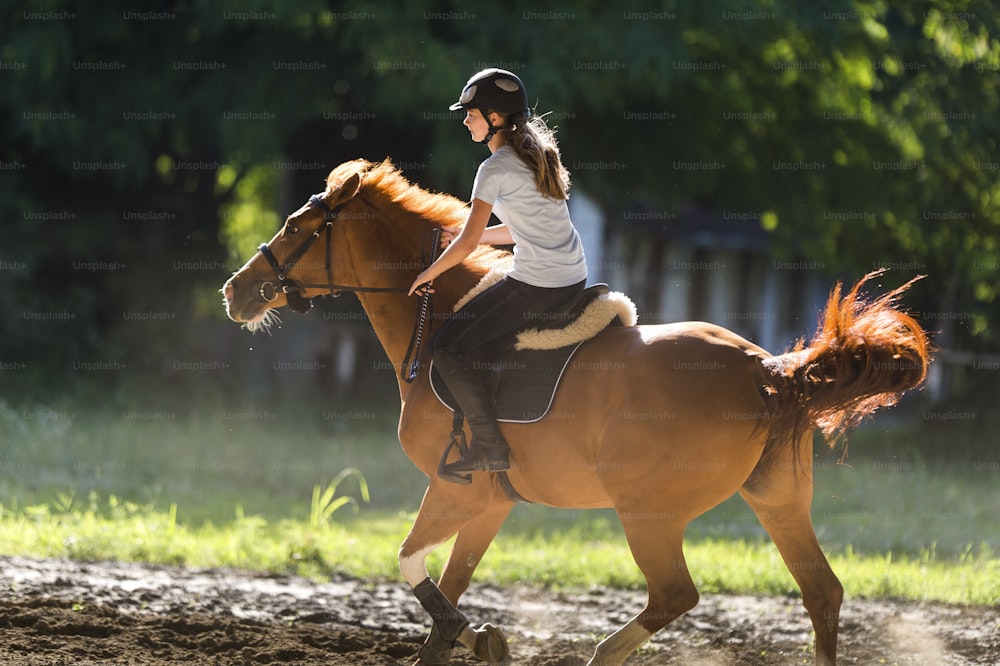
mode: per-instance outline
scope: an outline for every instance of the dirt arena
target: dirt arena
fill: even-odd
[[[402,583],[375,583],[345,578],[322,584],[290,576],[271,576],[228,570],[201,570],[117,563],[92,563],[0,557],[0,663],[7,665],[266,665],[411,665],[426,629],[425,614]],[[705,595],[696,608],[658,634],[653,641],[626,662],[630,665],[759,665],[812,664],[811,629],[798,599]],[[597,641],[642,608],[644,593],[601,589],[579,594],[556,593],[525,586],[473,585],[461,605],[474,624],[490,620],[509,636],[512,665],[569,666],[585,665]],[[1000,610],[907,602],[848,600],[842,610],[840,663],[901,665],[1000,664]],[[463,648],[456,648],[453,664],[480,664]]]

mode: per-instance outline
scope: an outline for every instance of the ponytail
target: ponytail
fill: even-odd
[[[542,116],[526,117],[527,114],[519,113],[506,118],[503,129],[505,141],[534,173],[536,184],[540,193],[549,198],[557,200],[568,200],[571,176],[562,163],[554,131],[548,127]]]

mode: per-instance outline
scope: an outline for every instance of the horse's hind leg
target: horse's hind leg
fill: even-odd
[[[669,512],[659,513],[651,512],[647,509],[634,512],[619,510],[631,552],[647,581],[648,599],[646,607],[626,624],[599,644],[588,666],[617,666],[662,628],[697,604],[699,595],[688,571],[682,550],[683,534],[687,523],[676,520]]]
[[[843,595],[843,589],[820,547],[811,521],[810,512],[813,491],[812,472],[812,437],[811,432],[799,442],[799,464],[793,461],[790,446],[786,454],[771,461],[766,468],[758,469],[740,492],[767,531],[801,590],[803,602],[815,631],[816,665],[821,666],[834,666],[836,658],[839,612]]]

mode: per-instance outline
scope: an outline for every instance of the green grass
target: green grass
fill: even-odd
[[[124,560],[201,567],[231,567],[325,578],[337,574],[382,580],[399,580],[396,552],[414,516],[365,511],[322,524],[290,519],[271,522],[260,516],[237,515],[222,523],[206,522],[194,527],[178,524],[175,510],[164,511],[93,493],[82,503],[63,498],[50,505],[37,505],[18,510],[4,509],[0,517],[0,538],[7,554],[69,558],[87,561]],[[645,584],[616,528],[600,517],[534,536],[509,529],[494,544],[477,571],[477,579],[502,584],[524,582],[565,590],[605,586],[641,590]],[[850,597],[875,597],[990,605],[1000,604],[1000,559],[986,548],[966,551],[959,559],[941,559],[931,549],[917,556],[861,555],[850,549],[832,555],[831,562]],[[690,541],[686,547],[689,570],[702,593],[798,595],[796,586],[773,546],[769,542],[707,538]],[[441,547],[428,561],[432,573],[440,573],[447,550]]]
[[[230,406],[207,404],[186,413],[170,408],[97,407],[81,408],[77,405],[15,408],[0,401],[0,503],[26,505],[48,502],[59,493],[72,492],[85,497],[89,490],[163,508],[176,503],[181,521],[191,523],[232,518],[235,505],[270,519],[286,517],[307,519],[309,515],[311,491],[316,484],[326,484],[345,468],[356,468],[378,488],[371,504],[386,509],[418,506],[427,482],[403,454],[395,434],[397,409],[358,407],[341,408],[243,404]],[[340,494],[352,486],[348,479]]]
[[[232,411],[205,405],[184,414],[113,409],[14,408],[0,401],[0,550],[5,554],[144,561],[202,567],[224,566],[325,577],[338,573],[399,581],[396,552],[408,529],[427,481],[402,454],[395,437],[395,409],[243,408]],[[888,597],[979,604],[1000,604],[1000,493],[996,464],[979,452],[960,460],[927,454],[928,446],[909,446],[883,431],[867,430],[853,440],[850,465],[836,465],[836,456],[824,452],[817,459],[814,521],[821,543],[851,597]],[[524,582],[562,589],[584,589],[597,585],[639,589],[645,585],[627,549],[620,525],[611,511],[568,511],[539,506],[518,506],[477,571],[476,580],[505,584]],[[799,594],[793,580],[749,508],[735,497],[690,524],[685,548],[690,572],[703,593]],[[430,559],[431,572],[439,572],[448,549],[442,547]],[[347,467],[360,470],[330,485]]]

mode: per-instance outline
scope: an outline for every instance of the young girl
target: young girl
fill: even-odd
[[[466,457],[445,467],[449,477],[476,471],[500,471],[509,469],[508,448],[495,419],[490,399],[469,358],[472,350],[537,323],[541,314],[558,309],[584,290],[587,274],[582,242],[570,219],[567,203],[570,176],[561,161],[555,137],[541,118],[532,118],[525,88],[517,76],[506,70],[486,69],[470,78],[452,110],[466,109],[464,122],[473,140],[486,145],[492,153],[478,168],[472,191],[471,209],[465,226],[436,261],[418,276],[408,292],[421,294],[440,274],[462,262],[479,244],[514,245],[513,267],[503,279],[461,309],[462,316],[446,321],[434,339],[433,362],[468,421],[473,435]],[[486,227],[492,211],[503,224]]]

